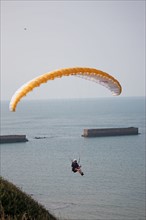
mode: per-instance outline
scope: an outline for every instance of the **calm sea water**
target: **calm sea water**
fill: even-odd
[[[115,97],[113,98],[93,99],[71,100],[26,101],[23,101],[19,104],[16,113],[9,112],[8,106],[9,102],[2,102],[1,115],[1,134],[26,134],[30,142],[13,144],[1,144],[1,175],[15,184],[45,206],[49,210],[58,217],[62,219],[87,220],[99,219],[110,220],[145,220],[145,214],[145,115],[145,98],[123,98]],[[140,134],[132,136],[103,137],[97,138],[85,138],[81,137],[84,128],[125,127],[130,127],[133,126],[138,127]],[[82,176],[71,172],[70,159],[79,158],[80,156],[82,169],[86,175]],[[46,137],[42,139],[35,139],[35,137]]]

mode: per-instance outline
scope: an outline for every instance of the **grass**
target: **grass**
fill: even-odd
[[[0,220],[57,220],[57,218],[55,217],[41,205],[33,199],[30,196],[23,192],[17,187],[13,184],[9,182],[1,177],[0,178]]]

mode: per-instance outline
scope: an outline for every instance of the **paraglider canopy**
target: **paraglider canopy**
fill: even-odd
[[[54,80],[56,78],[60,78],[64,76],[68,76],[72,75],[80,77],[85,79],[90,80],[106,87],[111,91],[113,95],[120,95],[122,88],[119,82],[112,76],[107,73],[100,70],[94,68],[82,67],[75,67],[71,68],[65,68],[46,73],[35,78],[21,86],[14,94],[11,99],[9,107],[10,109],[10,111],[15,111],[18,103],[22,98],[22,97],[27,96],[25,95],[34,89],[34,88],[39,86],[43,83],[45,83],[50,80]]]

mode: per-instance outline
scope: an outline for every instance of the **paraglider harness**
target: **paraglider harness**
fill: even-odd
[[[79,165],[80,159],[79,159],[78,163],[76,159],[75,159],[73,160],[72,161],[72,165],[71,163],[72,170],[74,173],[79,172],[83,177],[84,174],[81,170],[81,165]]]
[[[72,170],[75,174],[77,171],[77,169],[81,168],[80,167],[77,161],[72,161],[72,166],[71,164],[72,168]]]

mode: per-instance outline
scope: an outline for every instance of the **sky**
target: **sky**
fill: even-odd
[[[42,74],[58,69],[68,67],[92,67],[106,72],[115,77],[120,83],[122,87],[121,97],[141,96],[145,96],[145,5],[145,1],[141,0],[119,1],[70,1],[33,1],[10,1],[1,1],[1,100],[10,100],[15,91],[25,83]],[[45,99],[78,98],[87,98],[110,97],[112,96],[111,92],[106,88],[96,83],[76,77],[72,76],[50,81],[29,93],[25,99]]]

